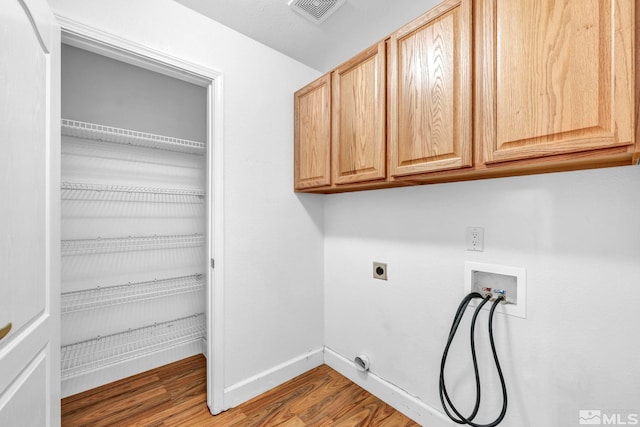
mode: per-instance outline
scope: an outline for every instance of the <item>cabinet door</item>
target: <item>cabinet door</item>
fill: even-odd
[[[332,143],[333,183],[343,184],[367,181],[386,178],[386,169],[385,78],[385,43],[380,42],[360,54],[335,70],[333,74],[332,133]]]
[[[479,15],[478,52],[478,104],[479,124],[477,138],[482,141],[483,157],[486,163],[539,157],[557,154],[628,145],[633,144],[634,48],[634,0],[482,0],[477,2]]]
[[[471,111],[471,8],[469,0],[449,0],[394,33],[390,38],[389,88],[389,118],[390,176],[398,176],[472,166],[471,128],[472,124]]]
[[[330,168],[331,148],[331,75],[327,74],[296,92],[294,97],[295,117],[294,155],[295,189],[302,189],[326,186],[330,185],[331,172]]]

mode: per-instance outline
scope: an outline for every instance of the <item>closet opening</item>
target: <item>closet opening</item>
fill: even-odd
[[[222,247],[222,74],[104,33],[62,22],[61,223],[61,389],[63,398],[201,353],[207,358],[207,403],[212,414],[223,410],[222,352]]]

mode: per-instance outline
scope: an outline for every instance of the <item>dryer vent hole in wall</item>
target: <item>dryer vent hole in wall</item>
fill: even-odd
[[[369,371],[370,363],[368,356],[367,356],[363,354],[356,356],[354,359],[354,364],[356,368],[359,372],[367,372]]]

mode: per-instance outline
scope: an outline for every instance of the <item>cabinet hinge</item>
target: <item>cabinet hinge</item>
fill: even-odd
[[[211,268],[214,269],[215,267],[215,261],[212,257],[211,262]]]

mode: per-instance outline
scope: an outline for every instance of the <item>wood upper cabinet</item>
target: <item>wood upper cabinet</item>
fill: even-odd
[[[636,0],[446,0],[315,82],[296,92],[295,169],[296,190],[326,193],[436,182],[442,182],[632,164],[640,159],[640,47],[640,10]]]
[[[339,67],[333,73],[332,102],[332,175],[334,184],[349,184],[386,178],[386,156],[385,71],[386,55],[384,42],[380,42]]]
[[[448,0],[392,34],[389,43],[388,85],[389,89],[388,110],[389,118],[390,176],[400,176],[472,166],[472,118],[471,33],[472,29],[470,0]]]
[[[294,122],[294,183],[295,189],[303,189],[327,186],[331,183],[331,169],[330,165],[331,155],[331,75],[327,74],[296,92],[294,98],[295,117]]]
[[[476,83],[478,124],[476,142],[481,144],[483,162],[487,164],[634,144],[634,64],[635,38],[634,25],[635,13],[633,0],[478,0],[476,9],[478,22]]]

